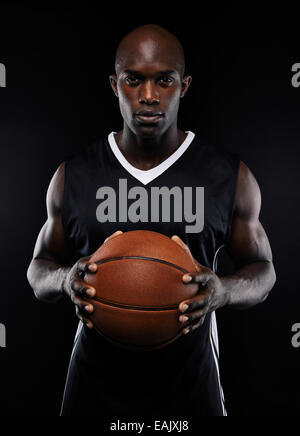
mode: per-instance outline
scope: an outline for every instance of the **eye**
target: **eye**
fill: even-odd
[[[138,84],[139,83],[139,79],[135,76],[131,75],[129,77],[128,75],[125,79],[126,84],[128,84],[130,86],[134,86]]]
[[[168,76],[163,76],[158,79],[159,84],[163,86],[169,86],[173,83],[174,79]]]

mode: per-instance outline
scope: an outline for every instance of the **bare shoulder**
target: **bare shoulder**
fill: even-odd
[[[65,166],[65,162],[62,162],[57,169],[54,174],[50,182],[47,192],[46,200],[47,206],[48,216],[54,216],[60,213],[63,198],[64,188]]]
[[[249,219],[258,217],[260,212],[261,204],[261,192],[257,181],[254,175],[244,162],[240,161],[238,176],[237,186],[235,198],[235,206],[234,211],[236,215],[243,216]]]

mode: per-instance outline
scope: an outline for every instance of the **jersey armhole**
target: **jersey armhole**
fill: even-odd
[[[233,216],[234,214],[235,200],[237,189],[238,179],[240,164],[240,156],[232,153],[233,161],[233,174],[234,172],[233,181],[233,186],[230,204],[229,207],[228,223],[224,242],[225,248],[228,244],[231,236],[232,224]]]
[[[67,158],[64,162],[64,177],[63,192],[61,206],[61,215],[62,225],[66,236],[68,237],[67,225],[66,220],[65,208],[66,206],[67,186],[67,177],[68,165],[68,161]]]

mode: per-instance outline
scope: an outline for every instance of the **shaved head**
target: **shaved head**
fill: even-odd
[[[117,75],[124,65],[133,64],[137,58],[143,58],[144,62],[152,63],[158,58],[164,57],[166,64],[173,65],[180,73],[181,77],[183,77],[185,69],[185,61],[183,48],[177,37],[162,27],[153,24],[149,24],[138,27],[130,32],[121,40],[117,49],[115,61],[115,68]]]

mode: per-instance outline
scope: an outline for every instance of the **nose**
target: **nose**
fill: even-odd
[[[155,85],[149,80],[150,81],[147,81],[142,85],[140,89],[139,102],[141,104],[146,104],[150,105],[155,104],[159,104],[160,101],[158,93]]]

